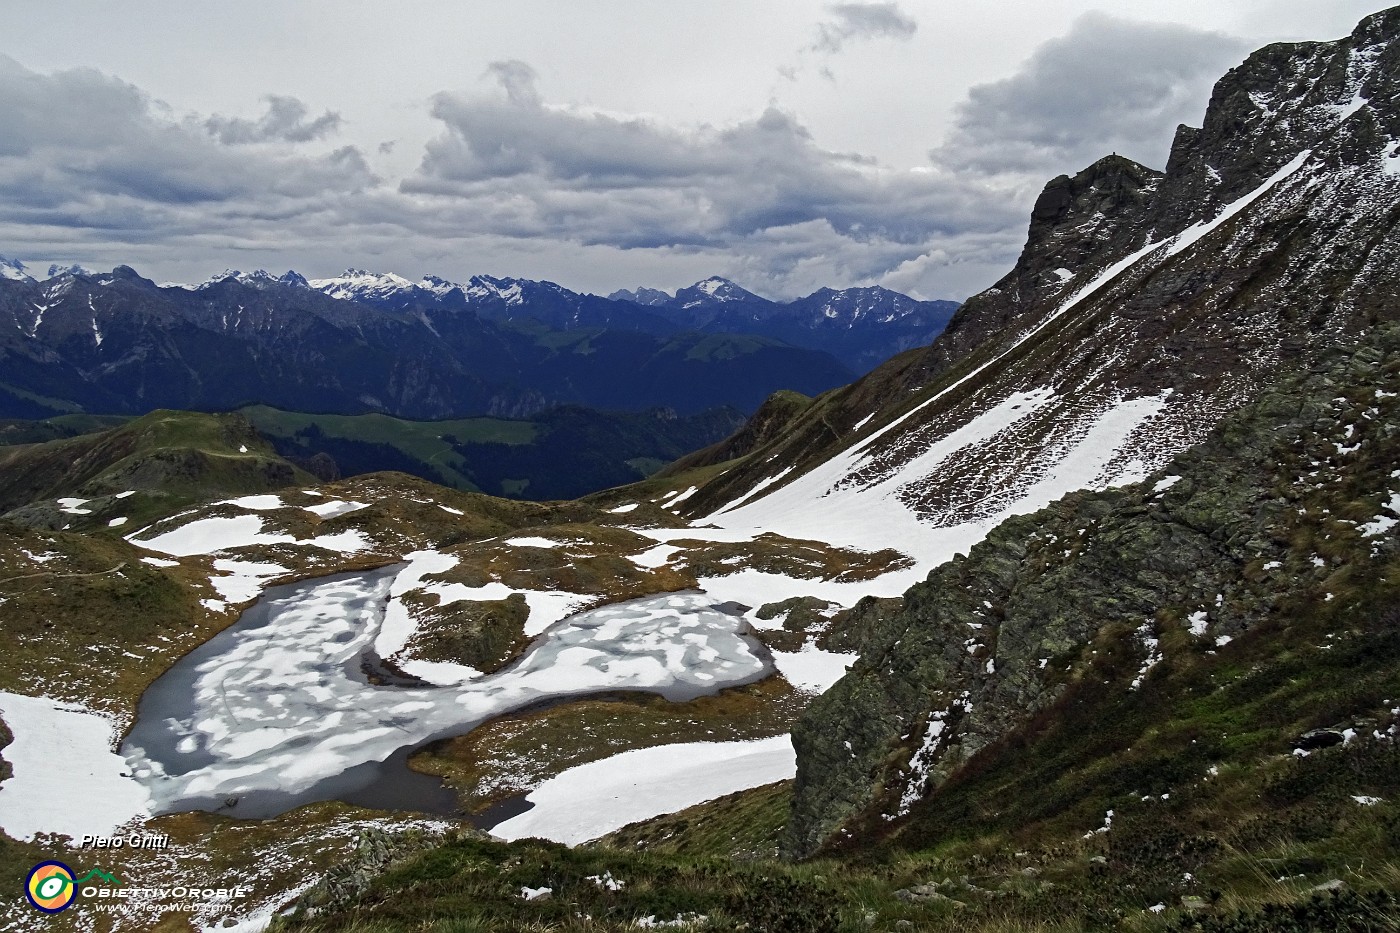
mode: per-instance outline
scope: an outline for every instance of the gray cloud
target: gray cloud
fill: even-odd
[[[823,149],[795,117],[775,107],[733,126],[680,129],[641,118],[620,117],[545,104],[520,85],[503,82],[504,96],[439,94],[431,109],[446,131],[429,143],[419,169],[400,185],[401,193],[422,200],[421,221],[449,232],[566,241],[585,247],[715,253],[723,264],[756,287],[789,294],[826,281],[872,280],[932,251],[931,242],[1022,222],[975,188],[942,173],[891,170],[866,157]]]
[[[933,231],[966,224],[979,225],[988,212],[948,179],[930,173],[888,171],[866,157],[824,150],[792,115],[771,107],[759,116],[730,127],[680,130],[650,121],[548,106],[515,94],[505,100],[442,93],[434,100],[432,112],[447,131],[429,144],[419,170],[400,186],[405,193],[438,196],[448,203],[469,204],[480,222],[521,235],[552,235],[637,247],[719,244],[731,238],[812,221],[824,221],[843,237],[916,243]]]
[[[776,105],[736,124],[687,126],[554,104],[542,98],[535,69],[521,61],[496,61],[486,68],[490,94],[441,93],[429,102],[439,132],[424,148],[417,168],[396,185],[376,178],[359,148],[344,147],[327,154],[323,139],[341,123],[334,111],[314,118],[296,98],[272,97],[258,119],[174,115],[136,87],[90,69],[39,75],[0,56],[0,252],[109,267],[119,262],[205,270],[262,265],[323,274],[351,265],[460,276],[479,271],[550,278],[574,287],[607,291],[625,284],[673,285],[717,272],[773,297],[803,294],[821,286],[877,283],[925,297],[960,297],[986,286],[1010,266],[1022,244],[1030,204],[1049,176],[1082,167],[1112,149],[1160,166],[1177,120],[1198,121],[1212,80],[1241,55],[1243,48],[1227,36],[1100,18],[1082,18],[1066,36],[1045,42],[1010,78],[973,88],[959,108],[954,129],[921,170],[895,170],[871,158],[824,148],[798,118]],[[907,37],[917,26],[893,4],[838,5],[808,54],[826,61],[849,40]]]
[[[487,75],[495,79],[505,92],[510,103],[522,106],[534,106],[542,102],[536,87],[538,76],[537,71],[527,63],[519,60],[502,60],[488,63]]]
[[[1213,81],[1245,55],[1246,45],[1233,37],[1180,26],[1127,21],[1095,13],[1078,18],[1067,35],[1044,42],[1016,74],[1000,81],[974,86],[958,109],[954,126],[945,143],[930,154],[935,163],[952,171],[984,173],[1024,173],[1041,178],[1076,170],[1113,150],[1158,168],[1164,164],[1175,127],[1182,122],[1199,123]]]
[[[827,7],[834,19],[818,25],[816,39],[810,49],[832,54],[839,53],[846,43],[852,40],[880,38],[909,39],[917,30],[917,23],[913,18],[901,11],[895,2],[878,3],[839,3]]]
[[[327,111],[313,120],[307,121],[308,109],[304,102],[292,96],[269,95],[264,98],[268,111],[256,120],[226,117],[216,114],[206,119],[204,124],[209,133],[221,142],[228,145],[268,142],[306,142],[323,138],[338,129],[344,121],[338,112]]]
[[[362,190],[377,182],[358,150],[348,146],[325,156],[304,155],[284,146],[273,152],[226,146],[212,138],[196,118],[174,119],[165,107],[134,86],[86,68],[44,75],[29,71],[10,59],[0,59],[0,184],[0,219],[49,226],[144,230],[167,224],[178,227],[191,205],[251,205],[300,200]]]

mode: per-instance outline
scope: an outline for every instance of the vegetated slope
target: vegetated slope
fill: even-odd
[[[78,528],[105,526],[114,514],[135,524],[190,503],[226,496],[265,492],[297,483],[314,483],[314,478],[277,455],[246,419],[236,414],[212,415],[184,412],[156,411],[110,430],[36,444],[0,447],[0,515],[35,527]]]
[[[808,854],[828,840],[861,839],[950,820],[938,815],[944,782],[1030,791],[1032,779],[1013,770],[987,773],[1009,761],[1035,759],[1043,785],[1027,800],[986,801],[985,823],[1001,827],[997,809],[1094,830],[1101,816],[1084,803],[1136,793],[1158,795],[1207,778],[1212,765],[1265,766],[1305,732],[1318,727],[1353,728],[1360,740],[1393,716],[1384,700],[1400,695],[1400,656],[1395,653],[1400,550],[1400,326],[1376,330],[1355,352],[1333,351],[1316,370],[1285,379],[1146,482],[1122,490],[1071,495],[1045,511],[1007,521],[982,543],[907,592],[900,607],[870,606],[857,667],[815,704],[794,734],[800,759],[790,846]],[[1053,764],[1024,749],[1045,735],[1054,737]],[[1331,651],[1348,656],[1355,671],[1341,683]],[[933,844],[937,836],[913,829],[910,844]],[[1069,720],[1095,724],[1089,732],[1065,731]]]
[[[62,439],[118,426],[130,419],[124,416],[96,416],[76,414],[56,416],[41,420],[31,420],[12,418],[0,419],[0,446],[41,443],[45,441]]]
[[[454,301],[419,288],[422,295],[370,304],[320,293],[298,276],[228,275],[193,288],[159,287],[124,265],[108,275],[66,271],[47,281],[0,279],[0,415],[36,419],[63,412],[142,413],[155,408],[227,410],[258,402],[286,409],[350,413],[377,411],[415,419],[487,414],[516,418],[563,403],[626,411],[665,406],[686,414],[728,404],[750,412],[777,388],[817,392],[848,381],[853,373],[825,352],[795,347],[765,336],[685,333],[672,326],[650,327],[651,314],[629,303],[593,299],[626,313],[585,317],[568,328],[530,316],[489,316],[493,303]]]
[[[727,435],[744,423],[738,410],[723,408],[686,416],[664,409],[641,412],[605,412],[571,406],[544,411],[523,419],[474,418],[449,421],[411,421],[381,414],[352,415],[314,415],[256,406],[242,410],[262,434],[270,439],[280,454],[300,464],[317,457],[339,477],[395,469],[452,487],[514,498],[570,499],[644,478],[668,462]]]
[[[659,472],[658,476],[674,476],[695,468],[716,465],[745,456],[781,434],[797,416],[812,404],[812,399],[799,393],[788,391],[780,391],[770,396],[756,412],[728,437],[712,445],[688,453]]]
[[[1032,510],[1073,488],[1100,487],[1142,478],[1206,432],[1223,414],[1246,402],[1281,365],[1400,315],[1400,161],[1395,158],[1400,142],[1400,12],[1369,16],[1347,40],[1269,46],[1220,79],[1201,129],[1180,129],[1164,174],[1114,156],[1048,185],[1035,210],[1026,247],[1015,268],[996,286],[968,301],[933,346],[900,355],[852,386],[823,395],[787,429],[686,501],[684,512],[729,526],[764,527],[805,535],[820,527],[854,537],[872,524],[861,516],[880,515],[935,564],[961,550],[1008,514]]]

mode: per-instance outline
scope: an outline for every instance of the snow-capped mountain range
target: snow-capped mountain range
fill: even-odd
[[[572,291],[552,282],[476,275],[461,283],[430,274],[415,282],[401,275],[350,268],[338,276],[308,280],[293,271],[280,276],[261,270],[246,273],[230,269],[201,283],[179,286],[196,291],[230,279],[252,286],[278,284],[305,287],[337,299],[388,308],[469,308],[485,317],[508,321],[533,319],[564,330],[597,326],[629,328],[659,334],[690,330],[708,333],[753,334],[775,338],[796,346],[828,352],[858,373],[868,370],[896,353],[929,343],[947,324],[958,304],[948,301],[920,301],[878,286],[820,290],[791,302],[776,302],[761,297],[724,278],[714,275],[672,294],[656,289],[618,290],[604,298]]]
[[[828,353],[763,334],[702,332],[635,304],[575,293],[550,283],[475,277],[463,285],[432,278],[419,282],[356,271],[315,285],[296,273],[228,272],[198,285],[158,285],[125,265],[103,275],[65,270],[40,282],[12,263],[10,277],[0,278],[0,415],[33,419],[71,410],[138,414],[158,407],[217,411],[259,402],[289,409],[347,413],[378,411],[416,419],[484,414],[519,418],[561,404],[628,412],[663,407],[685,415],[724,405],[751,412],[779,388],[817,394],[849,381],[855,373]]]

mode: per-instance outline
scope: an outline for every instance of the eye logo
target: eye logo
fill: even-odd
[[[76,896],[76,887],[73,872],[66,864],[56,861],[47,861],[37,865],[30,871],[26,883],[26,895],[31,904],[40,911],[52,914],[60,912],[72,904]]]

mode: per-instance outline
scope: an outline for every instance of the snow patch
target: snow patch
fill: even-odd
[[[225,601],[236,604],[250,601],[258,597],[270,579],[287,574],[289,570],[277,564],[224,559],[213,561],[213,567],[223,575],[210,577],[210,583]]]
[[[657,568],[667,563],[672,555],[683,550],[679,547],[665,544],[660,544],[648,550],[628,558],[636,565],[643,568]]]
[[[1383,514],[1379,514],[1371,521],[1357,528],[1362,537],[1375,537],[1387,532],[1400,522],[1397,518]],[[1382,508],[1396,515],[1400,515],[1400,493],[1393,493],[1389,501],[1382,506]]]
[[[260,494],[258,495],[251,495],[223,501],[215,504],[226,504],[249,510],[262,511],[279,509],[286,507],[279,495]]]
[[[209,554],[234,548],[267,544],[289,544],[315,547],[341,553],[353,553],[371,548],[373,543],[361,532],[353,529],[341,533],[299,540],[287,534],[263,533],[263,518],[255,515],[201,519],[143,541],[129,536],[129,541],[143,548],[177,557]]]
[[[660,503],[662,508],[671,508],[688,499],[696,493],[699,487],[692,486],[684,491],[672,494]]]
[[[305,511],[315,514],[324,519],[332,518],[369,507],[369,503],[354,501],[331,500],[316,505],[302,507]]]
[[[1384,151],[1382,155],[1381,167],[1384,174],[1391,176],[1400,176],[1400,140],[1395,140]]]
[[[869,551],[893,547],[915,558],[911,566],[859,584],[805,581],[785,593],[805,592],[847,605],[852,604],[846,592],[858,589],[862,595],[896,596],[923,579],[932,568],[971,548],[1006,517],[1037,511],[1074,489],[1106,486],[1099,478],[1120,447],[1138,426],[1163,411],[1167,394],[1120,401],[1100,413],[1076,442],[1015,500],[991,516],[940,527],[924,520],[901,496],[910,485],[936,473],[941,464],[960,450],[977,447],[1052,402],[1056,396],[1049,388],[1013,394],[929,446],[892,475],[859,484],[853,479],[867,462],[859,447],[838,455],[772,493],[734,509],[713,514],[706,519],[734,533],[747,529],[738,541],[764,531]],[[703,580],[706,590],[732,591],[736,576],[777,581],[790,579],[746,570],[740,575]],[[640,533],[660,537],[648,529]]]
[[[1161,493],[1171,488],[1183,478],[1178,475],[1169,475],[1156,483],[1153,488],[1153,493]]]
[[[635,750],[572,768],[543,783],[527,796],[533,808],[490,829],[492,834],[507,840],[541,837],[572,846],[599,837],[630,823],[676,811],[735,792],[791,778],[796,774],[796,756],[788,735],[752,742],[682,743]]]
[[[860,656],[855,653],[838,653],[825,651],[808,642],[797,652],[771,651],[774,663],[785,679],[793,686],[803,692],[813,694],[822,694],[840,680]]]
[[[14,770],[0,793],[0,830],[17,839],[29,841],[38,833],[68,834],[72,845],[84,835],[109,836],[130,821],[149,814],[149,794],[127,772],[126,762],[111,750],[118,734],[114,722],[86,708],[50,699],[0,692],[0,712],[15,738],[2,752]]]
[[[526,547],[552,549],[564,546],[565,542],[537,536],[529,536],[519,538],[509,539],[504,542],[507,546],[516,547]]]
[[[72,497],[64,497],[55,500],[60,507],[61,511],[69,514],[82,515],[92,514],[92,510],[81,508],[92,500]]]

